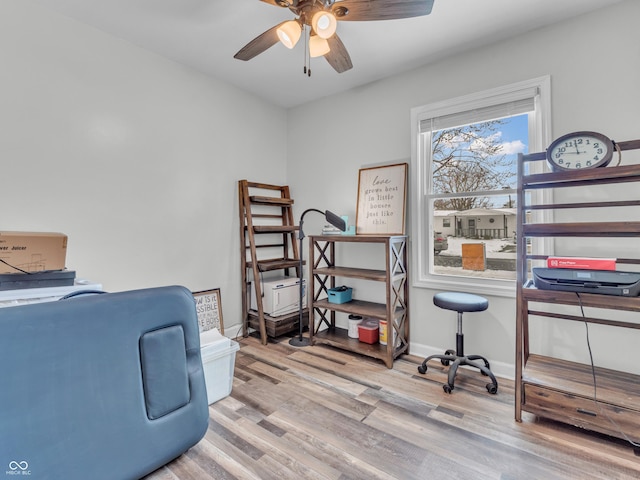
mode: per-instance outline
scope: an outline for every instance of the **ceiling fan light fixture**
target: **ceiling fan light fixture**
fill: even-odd
[[[331,37],[336,31],[337,27],[337,20],[334,14],[328,11],[320,10],[313,15],[312,20],[312,25],[313,29],[320,38],[327,39]]]
[[[309,53],[310,57],[317,57],[326,55],[330,50],[327,40],[317,35],[312,35],[309,40]]]
[[[299,23],[294,20],[286,22],[277,29],[277,34],[280,42],[288,48],[291,49],[296,45],[301,35],[301,27]]]

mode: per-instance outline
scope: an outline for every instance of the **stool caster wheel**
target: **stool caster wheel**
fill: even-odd
[[[449,384],[444,384],[443,387],[444,392],[448,394],[450,394],[452,392],[453,388],[453,386]]]
[[[421,365],[417,367],[419,373],[424,374],[426,373],[427,369],[427,367],[423,365]]]
[[[444,366],[449,366],[450,362],[450,360],[445,359],[441,359],[441,364]],[[451,349],[445,351],[445,355],[454,355],[457,353],[453,350],[449,350]]]
[[[498,389],[497,385],[496,385],[492,383],[488,383],[486,386],[488,393],[493,394],[497,394]]]

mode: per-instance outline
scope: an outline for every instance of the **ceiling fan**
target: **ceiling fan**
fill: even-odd
[[[344,45],[336,33],[337,21],[367,21],[400,19],[427,15],[431,13],[434,0],[260,0],[266,3],[288,9],[298,18],[282,22],[266,31],[251,41],[235,54],[234,58],[247,61],[262,53],[279,41],[289,48],[293,48],[301,37],[303,30],[309,32],[308,43],[308,51],[309,57],[323,56],[339,74],[352,68],[351,58]],[[305,64],[305,74],[307,69]]]

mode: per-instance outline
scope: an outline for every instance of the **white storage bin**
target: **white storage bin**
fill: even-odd
[[[231,340],[220,333],[216,327],[211,329],[200,333],[200,341],[201,349],[211,353],[212,352],[225,349],[229,347]]]
[[[239,349],[238,343],[213,331],[208,331],[201,334],[201,355],[207,392],[208,403],[211,404],[226,397],[231,393],[233,380],[236,353]]]

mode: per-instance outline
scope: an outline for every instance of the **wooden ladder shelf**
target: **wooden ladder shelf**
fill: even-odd
[[[272,317],[265,313],[263,304],[262,273],[270,271],[283,270],[285,276],[299,277],[300,260],[296,237],[299,227],[294,224],[292,208],[294,201],[290,195],[289,187],[240,180],[238,186],[239,198],[242,292],[243,335],[247,337],[249,327],[259,330],[262,344],[266,344],[269,336],[274,337],[299,329],[299,311],[276,317]],[[251,308],[251,293],[256,297],[256,309]]]

